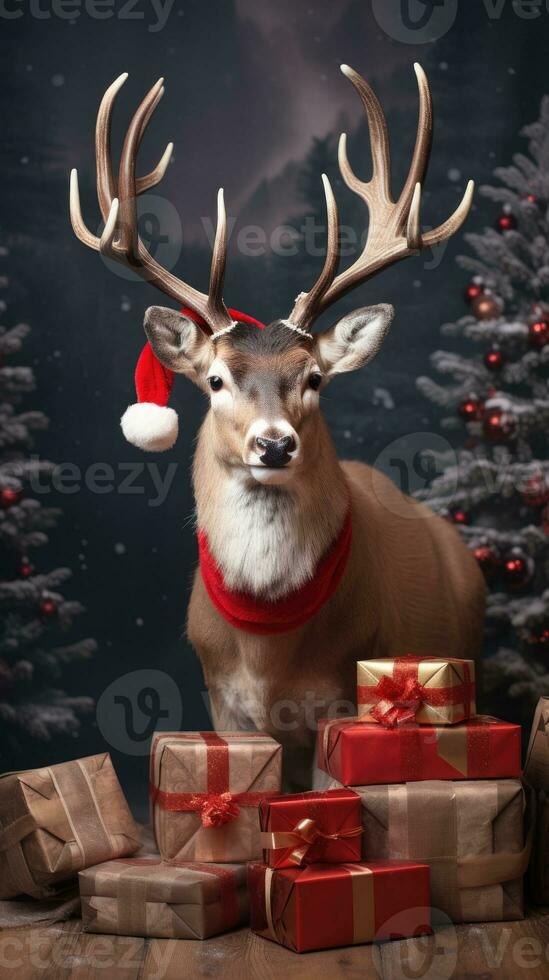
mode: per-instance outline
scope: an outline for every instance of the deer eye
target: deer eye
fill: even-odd
[[[213,376],[207,379],[212,390],[216,392],[220,390],[223,386],[223,380],[218,376]]]
[[[309,377],[308,382],[310,388],[316,391],[320,388],[322,381],[322,375],[317,372],[313,372]]]

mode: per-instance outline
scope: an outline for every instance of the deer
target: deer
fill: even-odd
[[[89,231],[81,214],[77,172],[71,173],[70,214],[74,233],[85,245],[125,265],[179,304],[180,309],[152,306],[144,314],[147,343],[140,361],[144,373],[139,401],[121,417],[125,436],[140,448],[163,450],[173,445],[178,427],[167,401],[174,375],[185,374],[205,395],[209,404],[199,432],[192,470],[200,558],[188,607],[187,635],[202,664],[215,730],[259,730],[271,733],[285,748],[286,786],[299,789],[309,786],[317,720],[338,706],[355,704],[356,661],[414,653],[478,659],[481,645],[485,595],[484,578],[454,525],[402,491],[386,476],[360,461],[340,461],[321,410],[321,393],[337,376],[363,368],[377,355],[390,328],[395,309],[387,304],[364,306],[342,316],[327,330],[312,332],[314,321],[339,299],[387,267],[446,241],[461,228],[471,207],[474,185],[471,180],[456,211],[436,229],[421,231],[420,209],[433,132],[432,96],[425,72],[416,64],[420,118],[410,168],[400,196],[393,198],[388,127],[381,104],[367,81],[347,65],[341,68],[361,99],[370,131],[372,170],[369,181],[360,180],[349,163],[345,133],[339,141],[338,162],[343,181],[368,209],[369,221],[363,250],[349,267],[340,272],[338,207],[327,175],[322,175],[327,215],[326,255],[316,283],[298,295],[290,313],[266,326],[225,306],[223,294],[227,249],[227,225],[223,190],[218,191],[218,212],[208,291],[201,292],[158,264],[138,236],[137,197],[162,179],[173,151],[170,143],[156,168],[144,177],[136,177],[136,156],[146,128],[165,90],[160,78],[140,104],[127,130],[116,177],[111,162],[110,133],[114,98],[128,75],[122,75],[107,89],[98,111],[95,140],[98,202],[105,226],[99,238]],[[163,396],[151,397],[151,375],[160,380]]]

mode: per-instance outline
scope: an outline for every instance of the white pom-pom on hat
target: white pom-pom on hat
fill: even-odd
[[[173,408],[149,402],[140,402],[129,406],[121,418],[121,425],[124,436],[133,445],[143,450],[153,452],[161,452],[172,448],[178,438],[178,416]]]
[[[160,452],[168,450],[175,444],[178,434],[178,415],[168,404],[174,380],[174,373],[159,362],[149,343],[146,343],[139,358],[135,374],[135,383],[138,402],[128,407],[121,419],[121,425],[124,436],[133,445],[148,452]]]

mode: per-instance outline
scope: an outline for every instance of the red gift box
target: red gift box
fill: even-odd
[[[348,719],[323,720],[319,722],[318,766],[346,786],[385,784],[423,780],[449,780],[513,778],[521,776],[521,727],[486,716],[479,716],[467,722],[452,726],[409,725],[396,728],[386,728],[376,723],[361,722],[354,718]]]
[[[323,793],[311,792],[281,796],[263,801],[259,808],[261,835],[265,863],[272,868],[294,867],[314,863],[332,863],[361,861],[361,819],[360,798],[352,791],[335,789]]]
[[[338,865],[316,864],[304,868],[272,869],[263,864],[256,863],[248,865],[248,882],[251,906],[251,927],[254,932],[298,952],[324,949],[388,939],[400,939],[430,933],[429,866],[407,861],[373,861],[375,862]]]

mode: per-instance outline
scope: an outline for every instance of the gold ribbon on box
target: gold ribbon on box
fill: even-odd
[[[363,802],[367,818],[385,820],[383,846],[389,847],[394,855],[431,865],[431,904],[457,922],[463,921],[464,910],[461,902],[466,901],[468,910],[475,904],[475,889],[485,889],[480,898],[484,913],[489,912],[485,921],[499,921],[502,917],[499,907],[502,901],[502,889],[493,887],[520,880],[528,868],[534,837],[535,810],[531,793],[528,799],[525,837],[517,839],[508,820],[506,824],[508,839],[500,851],[459,856],[460,838],[457,825],[464,822],[464,807],[458,808],[457,797],[464,788],[476,786],[490,788],[492,806],[500,788],[507,791],[506,799],[520,790],[519,780],[502,780],[466,783],[437,780],[390,786],[363,787]],[[489,838],[494,837],[494,849],[497,833],[493,827],[494,815],[490,821],[491,831],[481,837],[482,847],[490,846]],[[475,824],[475,811],[473,807],[469,815],[469,828]],[[491,810],[480,809],[479,825]],[[366,861],[374,855],[366,853]]]
[[[537,816],[537,810],[534,790],[526,783],[525,788],[527,796],[527,830],[524,846],[519,852],[501,852],[493,854],[469,856],[457,859],[457,879],[459,888],[466,888],[485,887],[521,878],[527,871],[531,856],[534,842]]]
[[[311,847],[319,840],[341,840],[360,836],[363,832],[363,827],[357,827],[329,834],[322,832],[312,818],[302,818],[291,831],[261,832],[260,839],[262,848],[272,850],[280,850],[292,847],[293,849],[289,859],[294,865],[301,866]]]

